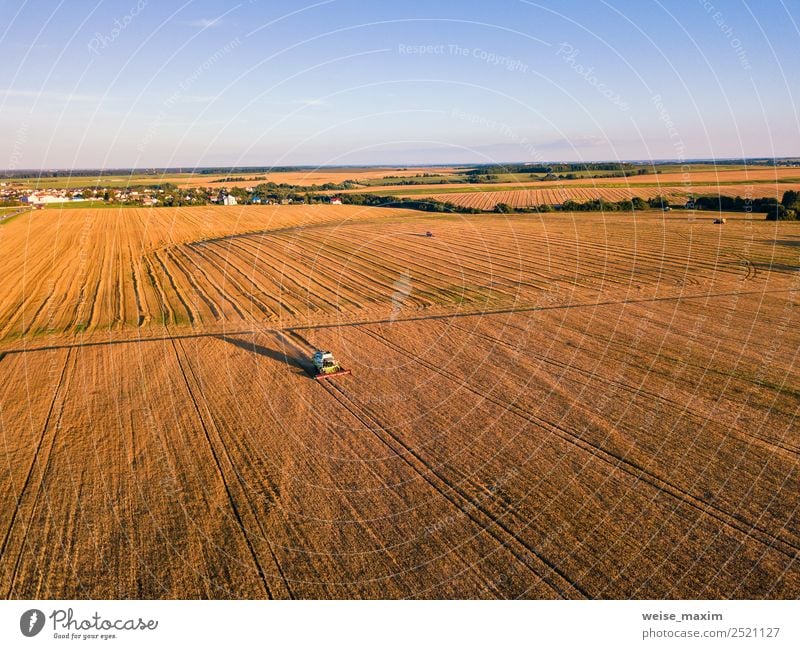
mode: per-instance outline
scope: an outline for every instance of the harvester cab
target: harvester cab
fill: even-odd
[[[312,357],[316,379],[323,379],[342,375],[351,374],[351,371],[342,367],[341,366],[330,351],[317,350]]]

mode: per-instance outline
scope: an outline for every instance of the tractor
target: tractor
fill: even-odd
[[[330,351],[316,350],[312,357],[312,361],[314,369],[314,378],[321,380],[338,376],[351,374],[351,370],[343,368],[334,357]]]

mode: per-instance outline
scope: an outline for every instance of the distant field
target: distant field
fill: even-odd
[[[798,297],[800,222],[775,223],[731,213],[724,227],[682,211],[527,215],[434,215],[402,210],[323,205],[30,211],[0,227],[0,494],[0,592],[9,599],[88,598],[796,598],[800,597],[798,475],[800,391]],[[308,359],[314,348],[332,349],[353,374],[325,384],[311,379]]]
[[[195,173],[154,175],[150,174],[116,175],[97,177],[78,176],[72,177],[34,177],[5,180],[13,185],[39,189],[60,189],[96,187],[124,188],[128,186],[151,186],[170,183],[183,187],[198,187],[202,186],[221,187],[243,187],[265,182],[270,182],[303,185],[338,183],[353,179],[368,181],[389,176],[413,176],[423,173],[449,173],[453,171],[453,167],[422,167],[418,168],[392,167],[357,167],[353,168],[336,168],[282,172],[239,173],[234,171],[228,174],[207,174]],[[246,178],[245,180],[226,183],[215,182],[229,176]],[[267,181],[253,179],[267,176]]]
[[[125,175],[94,177],[83,176],[35,177],[8,179],[4,181],[13,186],[19,186],[32,189],[70,189],[102,187],[123,189],[128,186],[134,185],[151,186],[167,182],[178,183],[189,181],[193,176],[189,174],[162,176],[146,174],[139,175]]]
[[[688,188],[676,187],[652,187],[639,185],[626,188],[600,187],[595,188],[579,187],[569,187],[546,189],[528,189],[501,191],[426,193],[407,192],[396,195],[413,198],[427,197],[441,201],[447,201],[457,205],[490,211],[499,203],[504,203],[516,208],[543,205],[557,205],[569,200],[581,202],[601,198],[608,201],[616,201],[629,200],[635,196],[645,200],[661,195],[676,203],[683,203],[689,196],[714,195],[735,197],[748,195],[741,185],[704,186],[700,185]],[[780,200],[784,191],[791,189],[800,191],[800,184],[789,184],[780,186],[760,185],[751,188],[749,198],[770,197]]]
[[[544,174],[497,174],[496,180],[491,183],[466,185],[462,182],[451,185],[441,185],[442,180],[454,182],[464,178],[467,167],[393,167],[334,168],[251,174],[232,172],[228,174],[171,174],[159,175],[145,174],[92,177],[23,178],[6,181],[17,186],[44,189],[57,189],[99,187],[123,188],[133,185],[151,186],[169,183],[184,187],[210,186],[215,187],[246,187],[266,181],[253,179],[267,175],[267,182],[307,186],[354,180],[376,192],[393,191],[402,180],[411,178],[423,184],[413,186],[415,190],[437,188],[447,191],[492,191],[492,187],[533,185],[542,188],[575,184],[597,186],[714,184],[781,183],[800,183],[800,168],[721,165],[715,168],[707,165],[689,165],[684,171],[675,165],[658,166],[661,172],[626,177],[592,178],[593,175],[609,175],[613,172],[597,171],[571,172],[579,177],[573,180],[542,181]],[[223,183],[216,182],[228,176],[242,177],[246,180]],[[425,185],[425,178],[413,178],[423,174],[434,174]]]
[[[760,192],[776,191],[772,188],[790,189],[792,185],[800,184],[800,174],[797,169],[789,168],[771,169],[757,168],[759,169],[712,172],[702,170],[698,172],[650,174],[640,176],[600,178],[580,178],[573,180],[553,180],[549,181],[533,180],[525,182],[506,182],[471,184],[425,184],[399,188],[393,185],[373,186],[369,187],[369,192],[385,195],[421,195],[433,193],[463,193],[564,188],[647,188],[658,187],[665,191],[671,188],[684,192],[691,191],[695,186],[700,187],[716,186],[723,187],[737,187],[740,195],[744,195],[748,190],[755,196],[766,195]],[[362,188],[348,191],[363,192]]]

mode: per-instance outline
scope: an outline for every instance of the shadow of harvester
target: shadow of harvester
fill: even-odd
[[[269,348],[259,344],[254,341],[248,341],[225,335],[216,335],[217,338],[249,352],[286,364],[294,369],[296,374],[302,374],[310,378],[314,377],[314,370],[313,363],[307,358],[297,353],[291,353],[285,350],[282,351]]]

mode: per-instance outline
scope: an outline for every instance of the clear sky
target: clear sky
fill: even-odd
[[[601,1],[435,0],[395,2],[329,0],[214,2],[206,0],[0,1],[0,142],[0,168],[388,164],[770,156],[800,155],[800,64],[800,3],[796,0],[615,0]]]

